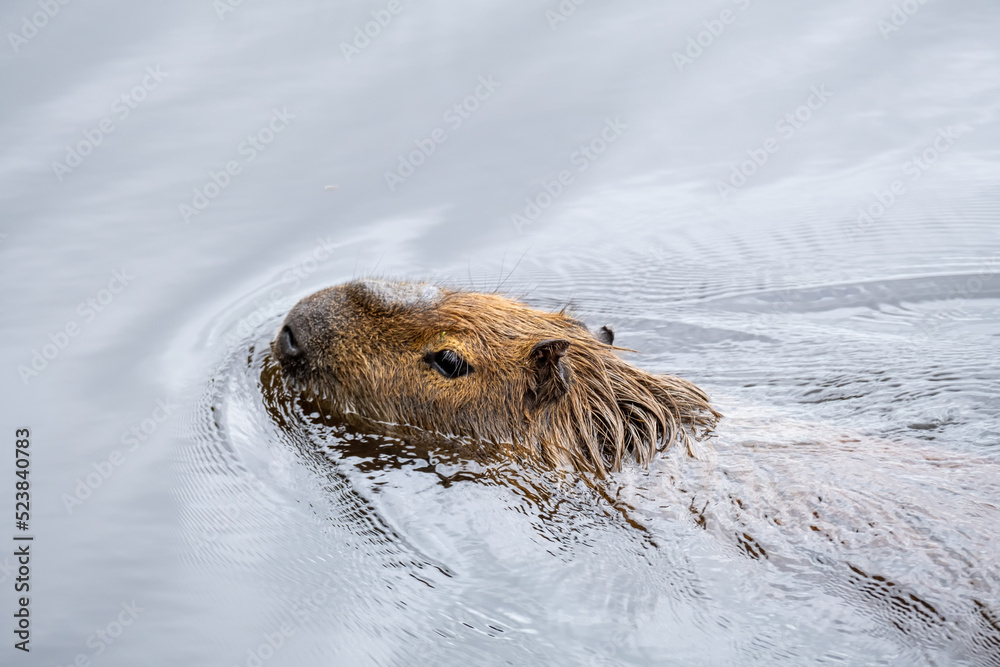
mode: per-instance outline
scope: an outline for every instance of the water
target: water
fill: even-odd
[[[5,648],[4,664],[70,664],[81,655],[99,665],[705,664],[998,664],[998,614],[1000,257],[999,8],[992,2],[906,4],[852,2],[797,7],[759,2],[582,4],[532,3],[414,3],[388,4],[70,3],[31,31],[38,4],[19,0],[0,12],[6,45],[0,51],[0,235],[4,291],[4,434],[31,427],[32,653]],[[502,291],[547,309],[570,305],[590,325],[612,324],[637,365],[697,381],[727,416],[699,461],[672,453],[648,470],[626,470],[604,487],[558,472],[458,460],[449,451],[337,429],[272,384],[265,346],[287,308],[315,289],[362,275],[433,279],[461,287]],[[14,613],[13,555],[0,558],[4,613]],[[369,43],[346,50],[374,13],[386,24]],[[0,465],[12,485],[12,446]]]

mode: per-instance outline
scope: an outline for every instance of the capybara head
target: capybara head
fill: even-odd
[[[398,282],[368,279],[327,288],[302,299],[288,314],[271,346],[289,384],[317,395],[330,410],[341,415],[355,413],[371,421],[403,425],[492,445],[515,456],[536,459],[553,466],[570,466],[604,476],[630,458],[645,465],[661,450],[677,441],[687,444],[715,425],[718,416],[702,390],[681,378],[650,374],[618,358],[611,331],[603,327],[596,335],[563,312],[543,312],[501,295],[459,291],[420,282]]]

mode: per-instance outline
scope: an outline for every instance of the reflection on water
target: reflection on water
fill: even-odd
[[[0,53],[0,232],[6,432],[28,424],[38,436],[33,485],[37,541],[32,661],[208,665],[611,664],[991,664],[997,640],[1000,270],[1000,61],[997,2],[715,3],[406,2],[387,20],[388,3],[67,3],[49,15],[37,1],[17,0],[0,9],[5,41]],[[548,309],[569,305],[593,327],[609,323],[642,367],[691,379],[708,390],[725,414],[710,456],[695,461],[674,452],[647,471],[628,469],[607,483],[454,452],[425,439],[379,437],[330,420],[269,382],[265,345],[288,307],[308,292],[361,275],[422,278],[511,295]],[[78,506],[64,501],[160,403],[179,406]],[[100,656],[87,639],[133,602],[145,611]],[[80,332],[26,382],[17,371],[72,323]],[[115,270],[130,276],[128,287],[87,317],[77,308],[103,291]]]
[[[731,399],[721,405],[727,417],[701,461],[675,449],[648,471],[630,469],[606,482],[500,460],[472,459],[440,439],[384,436],[334,419],[307,397],[289,394],[266,350],[278,318],[261,325],[248,356],[239,352],[215,376],[218,394],[203,409],[204,418],[226,416],[196,448],[202,459],[221,449],[246,462],[248,469],[222,476],[222,487],[261,483],[315,526],[312,531],[292,530],[300,556],[338,572],[337,618],[321,614],[323,631],[338,637],[336,655],[372,655],[372,642],[388,661],[514,660],[643,662],[650,652],[677,651],[678,660],[800,663],[821,660],[891,664],[946,661],[991,664],[1000,647],[996,561],[990,557],[998,538],[1000,461],[994,455],[918,443],[915,438],[859,433]],[[256,509],[231,518],[228,538],[215,541],[203,555],[222,568],[282,547],[289,531],[279,540]],[[202,463],[191,469],[201,504],[224,506]],[[285,577],[313,579],[318,573],[296,569],[278,577],[277,601],[285,600]],[[318,620],[311,614],[300,621],[309,628]],[[848,303],[862,286],[844,291]],[[758,371],[756,385],[774,372]],[[323,549],[336,534],[335,551]]]

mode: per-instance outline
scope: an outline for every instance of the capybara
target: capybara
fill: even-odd
[[[325,289],[302,299],[287,315],[270,347],[289,383],[317,395],[329,410],[340,415],[356,414],[374,422],[407,426],[483,444],[510,455],[605,476],[629,460],[645,465],[660,451],[677,442],[689,447],[713,428],[720,416],[710,405],[707,394],[691,383],[675,376],[650,374],[619,358],[610,328],[603,327],[595,334],[564,312],[545,312],[500,295],[453,290],[428,283],[364,279]]]
[[[425,283],[364,279],[325,289],[302,299],[287,315],[270,347],[286,383],[316,397],[308,402],[342,418],[388,433],[481,448],[471,450],[587,472],[604,479],[631,460],[643,466],[674,443],[690,448],[714,429],[720,417],[702,390],[682,378],[648,373],[622,360],[607,326],[593,333],[565,312],[545,312],[500,295],[456,290]],[[976,456],[850,433],[770,417],[765,409],[731,406],[730,428],[723,433],[724,447],[703,457],[663,457],[656,474],[637,484],[663,509],[691,513],[698,525],[786,573],[828,574],[817,578],[823,591],[844,597],[873,619],[886,619],[904,642],[972,664],[1000,666],[1000,618],[997,614],[996,555],[1000,466],[993,455]]]

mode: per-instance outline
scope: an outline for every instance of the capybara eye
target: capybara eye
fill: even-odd
[[[467,375],[474,370],[459,354],[451,350],[446,349],[436,352],[430,352],[425,355],[424,361],[446,378],[451,379]]]

